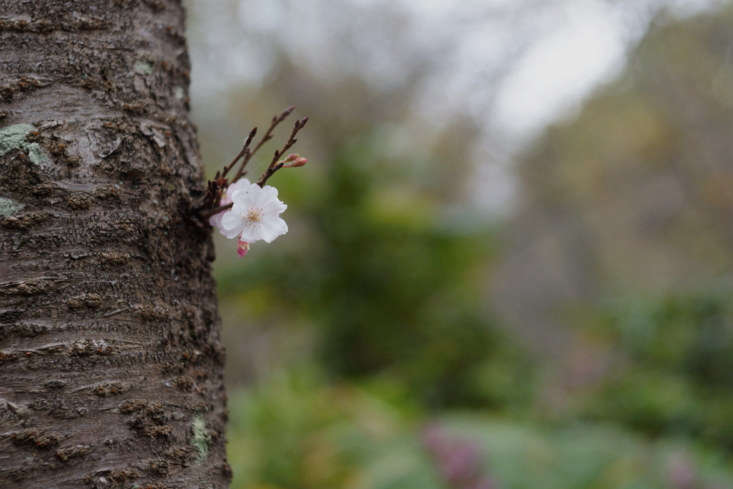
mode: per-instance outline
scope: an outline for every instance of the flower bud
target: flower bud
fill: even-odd
[[[288,168],[292,168],[304,166],[308,161],[308,159],[303,157],[299,157],[296,159],[291,163],[283,165],[284,167]]]
[[[249,250],[250,246],[248,242],[240,240],[239,238],[238,243],[237,254],[241,257],[245,256]]]

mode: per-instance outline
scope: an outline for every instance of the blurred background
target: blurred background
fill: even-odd
[[[289,234],[268,246],[257,242],[245,259],[237,258],[234,241],[218,240],[215,266],[228,355],[227,380],[230,392],[229,455],[236,489],[662,489],[724,489],[733,487],[733,28],[733,8],[726,2],[707,0],[309,0],[188,0],[188,29],[193,68],[191,103],[209,176],[237,153],[247,132],[291,104],[311,119],[296,149],[311,160],[305,168],[280,172],[270,180],[288,206]],[[274,144],[253,165],[262,170]],[[275,144],[288,135],[284,126]]]

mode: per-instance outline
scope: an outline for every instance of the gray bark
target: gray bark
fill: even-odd
[[[189,64],[185,42],[183,6],[176,0],[0,0],[0,488],[225,488],[231,475],[223,451],[226,413],[222,374],[223,355],[210,262],[214,258],[210,232],[189,219],[188,211],[204,190],[195,130],[188,117]]]

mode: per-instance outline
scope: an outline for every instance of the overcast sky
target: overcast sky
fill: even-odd
[[[573,0],[557,9],[556,27],[552,29],[525,55],[512,74],[506,78],[499,93],[496,117],[502,125],[519,134],[533,133],[577,105],[597,84],[618,74],[624,65],[625,53],[643,34],[647,27],[653,11],[641,1],[633,2],[613,2],[589,0]],[[706,0],[687,0],[654,3],[668,3],[677,15],[689,15],[713,4]]]
[[[209,2],[190,0],[189,5],[196,13],[200,27],[206,31],[205,42],[193,44],[194,68],[213,60],[212,53],[228,60],[213,70],[198,69],[194,71],[194,89],[203,94],[243,80],[256,81],[265,76],[269,67],[267,47],[254,43],[240,32],[276,33],[287,38],[298,55],[318,66],[335,59],[323,55],[325,49],[334,50],[334,29],[324,28],[324,13],[338,8],[339,3],[381,8],[385,16],[399,11],[410,15],[409,32],[402,42],[438,44],[455,37],[460,27],[460,39],[451,58],[446,60],[443,73],[435,73],[432,87],[426,87],[426,96],[431,99],[432,110],[455,110],[464,106],[466,93],[474,93],[473,86],[494,63],[506,63],[503,54],[511,47],[528,39],[529,45],[506,73],[497,93],[483,95],[491,98],[493,123],[520,137],[532,134],[552,120],[570,110],[599,83],[622,70],[626,50],[642,36],[658,6],[665,6],[679,15],[687,15],[723,1],[716,0],[465,0],[458,2],[451,0],[358,0],[293,2],[282,0],[242,0],[237,16],[232,16],[232,1]],[[373,45],[372,56],[365,45],[363,62],[367,75],[389,81],[390,71],[399,71],[401,52],[395,51],[393,56],[375,41],[379,36],[364,35],[364,41]],[[503,15],[476,20],[470,17],[492,12],[492,8]],[[440,90],[441,97],[432,97],[431,90]],[[353,18],[354,30],[358,30],[359,20]],[[475,106],[486,117],[482,103]]]

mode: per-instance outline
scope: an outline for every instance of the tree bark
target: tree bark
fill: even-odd
[[[223,451],[226,413],[222,374],[223,357],[214,285],[210,271],[213,249],[209,230],[191,221],[188,211],[204,190],[195,130],[188,117],[189,64],[184,35],[184,9],[178,0],[0,0],[0,488],[225,488],[231,475]]]

